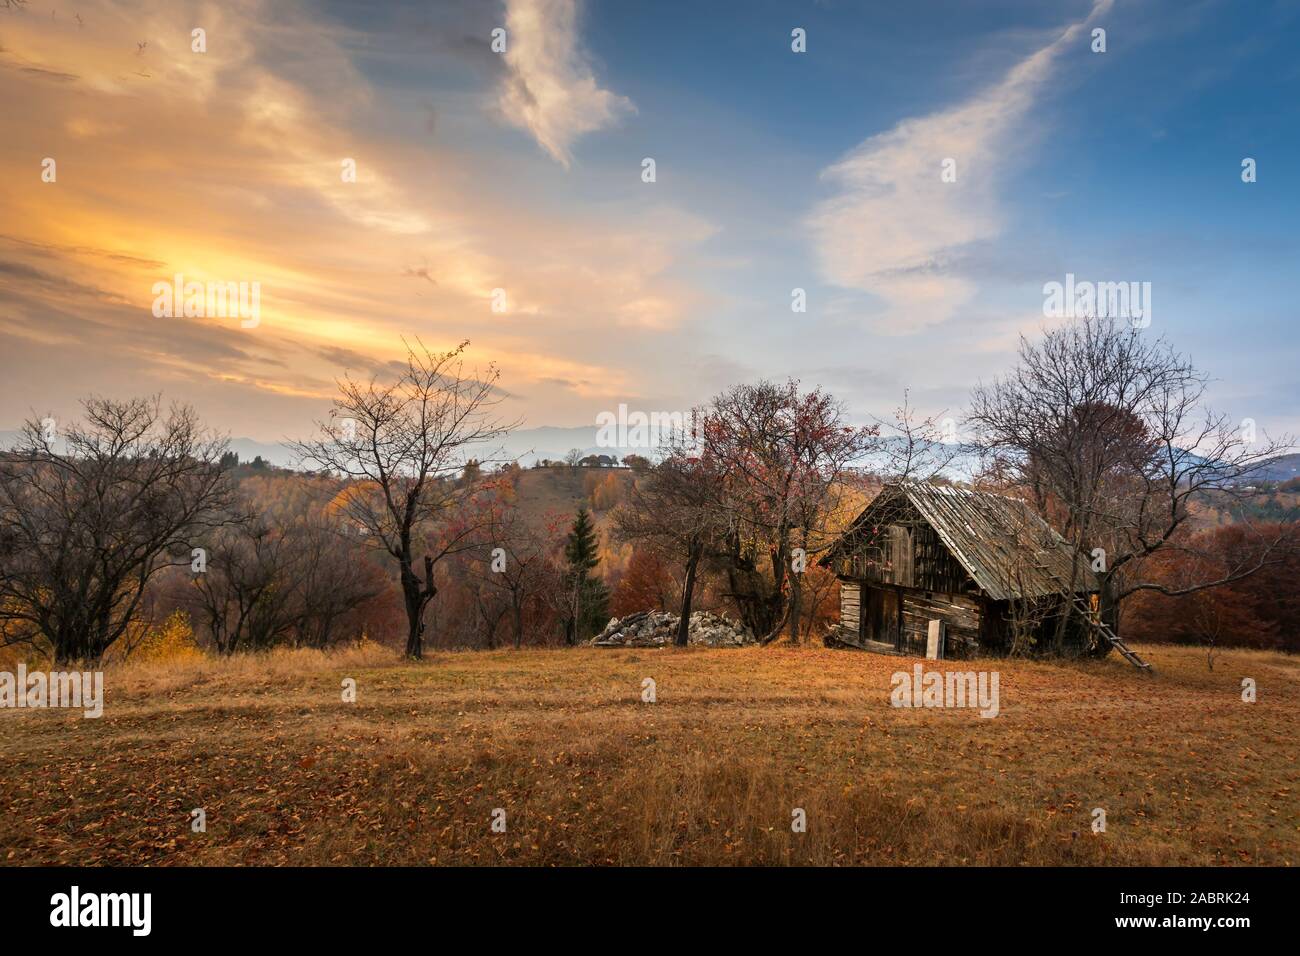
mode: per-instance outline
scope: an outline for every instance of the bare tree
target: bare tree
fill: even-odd
[[[286,544],[283,534],[263,517],[259,516],[221,528],[208,539],[204,567],[195,573],[188,594],[190,607],[207,632],[218,654],[230,655],[240,650],[268,647],[292,627],[289,581],[293,573],[286,565]]]
[[[727,525],[719,506],[723,488],[715,460],[691,455],[680,443],[663,460],[638,476],[628,493],[628,499],[613,513],[614,537],[623,542],[644,542],[680,562],[684,570],[681,610],[675,644],[682,647],[688,645],[690,618],[698,569],[707,549],[716,546]]]
[[[138,622],[148,582],[165,567],[190,563],[193,544],[207,531],[228,521],[233,490],[219,464],[226,442],[202,428],[192,408],[174,404],[164,417],[158,398],[117,401],[93,397],[83,403],[84,420],[66,428],[61,452],[52,420],[26,422],[16,448],[0,456],[0,637],[4,642],[43,641],[59,663],[100,660],[106,650]]]
[[[944,413],[922,418],[910,404],[910,393],[905,389],[902,403],[895,410],[893,420],[875,418],[876,426],[882,437],[878,444],[879,469],[888,481],[930,481],[940,476],[952,463],[960,452],[954,445],[956,434],[946,434],[939,417]]]
[[[290,558],[288,565],[292,570],[291,592],[293,596],[294,628],[297,643],[316,648],[327,647],[349,615],[367,605],[383,593],[384,585],[380,571],[367,555],[356,553],[363,546],[354,535],[345,534],[338,524],[315,512],[309,512],[287,529]],[[360,626],[354,628],[354,637],[360,634]]]
[[[482,450],[512,428],[493,416],[499,371],[491,364],[482,376],[466,372],[462,358],[468,341],[445,353],[432,353],[417,341],[416,347],[408,346],[407,367],[391,384],[342,378],[328,423],[320,423],[321,438],[292,444],[299,458],[355,483],[343,506],[351,520],[367,534],[372,544],[390,556],[396,563],[408,621],[407,656],[422,657],[425,610],[435,595],[434,564],[442,557],[471,547],[479,527],[465,511],[477,487],[474,483],[454,481],[471,457],[482,464]],[[429,530],[436,532],[431,544],[422,535]],[[423,546],[429,549],[422,557],[417,553]]]
[[[558,529],[554,520],[545,531],[531,526],[516,507],[504,503],[491,510],[481,553],[475,563],[479,580],[486,591],[502,597],[505,611],[510,614],[514,648],[519,649],[523,644],[524,612],[530,602],[539,600],[544,591],[559,589],[559,579],[551,560],[558,547]],[[484,612],[484,621],[488,622],[491,614]]]
[[[1083,569],[1091,565],[1101,581],[1100,618],[1117,630],[1122,600],[1142,589],[1183,595],[1242,579],[1278,557],[1286,544],[1286,531],[1273,535],[1247,560],[1214,576],[1173,587],[1144,573],[1144,563],[1160,552],[1179,547],[1195,504],[1212,497],[1232,501],[1248,496],[1248,476],[1268,460],[1290,448],[1292,439],[1259,438],[1203,405],[1207,378],[1162,340],[1109,319],[1087,318],[1047,331],[1039,342],[1021,341],[1018,365],[1007,377],[975,389],[970,417],[1001,475],[1027,488],[1038,509],[1057,524],[1075,552],[1075,579],[1061,584],[1063,593],[1073,592]],[[1057,640],[1063,638],[1067,615],[1061,615]],[[1095,649],[1103,654],[1110,646],[1102,641]]]

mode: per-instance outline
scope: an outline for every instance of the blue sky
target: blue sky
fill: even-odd
[[[215,16],[198,4],[159,12],[111,2],[87,5],[88,31],[28,13],[0,18],[0,75],[21,89],[0,162],[15,169],[42,155],[68,155],[57,192],[14,174],[0,197],[9,222],[0,249],[10,267],[79,281],[7,290],[11,316],[0,327],[16,368],[0,392],[7,426],[32,407],[65,409],[75,395],[50,384],[50,353],[91,366],[80,386],[178,391],[229,432],[268,441],[299,433],[326,405],[336,374],[378,370],[398,355],[403,333],[441,347],[469,337],[479,359],[498,361],[515,411],[531,425],[587,425],[622,402],[640,410],[683,410],[735,382],[791,375],[840,395],[856,419],[888,414],[907,387],[922,411],[959,414],[971,386],[1008,368],[1018,336],[1044,327],[1043,284],[1065,278],[1152,283],[1152,335],[1162,335],[1214,377],[1214,404],[1275,431],[1300,431],[1295,158],[1300,155],[1300,2],[702,3],[550,0],[262,4],[248,0]],[[267,322],[251,333],[217,323],[159,328],[141,315],[151,277],[181,271],[264,282]],[[137,33],[149,37],[148,85],[123,78],[119,53]],[[210,22],[210,51],[196,60],[184,47],[192,23]],[[357,156],[362,179],[349,190],[327,173],[344,156]],[[133,228],[162,209],[178,209],[167,231]],[[185,137],[163,137],[156,117],[178,111]],[[63,341],[40,315],[73,314]],[[493,288],[507,290],[506,314],[485,308]],[[507,28],[507,53],[488,48],[492,29]],[[807,53],[790,51],[792,28],[807,30]],[[1242,158],[1257,160],[1258,182],[1241,182]],[[806,289],[808,312],[790,312],[793,288]],[[641,182],[642,158],[655,158],[657,182]],[[941,183],[940,164],[954,159],[957,182]],[[1106,52],[1092,52],[1092,29],[1106,30]]]

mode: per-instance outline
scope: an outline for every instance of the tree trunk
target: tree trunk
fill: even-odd
[[[689,641],[689,629],[696,570],[700,555],[700,549],[694,547],[689,554],[683,590],[683,599],[677,633],[675,637],[675,645],[681,647],[687,646]]]
[[[727,568],[729,596],[734,602],[742,623],[754,634],[761,639],[765,636],[771,636],[773,630],[781,625],[783,621],[781,596],[779,592],[774,596],[763,595],[767,580],[750,563]]]
[[[402,585],[405,609],[408,617],[408,637],[404,654],[409,658],[419,660],[422,656],[422,635],[423,629],[421,591],[420,583],[407,565],[402,567]]]
[[[433,583],[433,558],[426,555],[424,559],[425,571],[425,582],[421,583],[408,563],[402,562],[402,583],[405,605],[408,616],[408,638],[406,650],[406,657],[417,660],[422,659],[424,620],[424,610],[438,591]]]
[[[1101,622],[1109,627],[1118,635],[1120,631],[1119,626],[1119,603],[1116,595],[1117,587],[1113,574],[1108,572],[1100,575],[1100,585],[1098,615]],[[1112,644],[1100,635],[1088,628],[1087,633],[1094,643],[1085,648],[1091,656],[1099,658],[1107,656],[1112,649]]]
[[[66,668],[73,664],[77,661],[80,650],[75,635],[66,628],[60,628],[51,640],[54,648],[55,664],[61,668]],[[19,693],[25,693],[25,690],[20,690]]]
[[[801,605],[801,587],[802,573],[792,573],[791,578],[789,621],[788,635],[790,644],[797,645],[801,642],[799,633]]]

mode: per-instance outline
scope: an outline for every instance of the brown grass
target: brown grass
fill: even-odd
[[[1116,659],[1093,665],[988,660],[1001,674],[1002,715],[988,721],[971,711],[903,710],[889,707],[890,675],[915,662],[851,652],[771,647],[747,650],[576,650],[442,654],[420,665],[403,664],[379,649],[328,655],[309,652],[117,667],[106,672],[107,705],[99,721],[60,711],[0,711],[0,861],[12,864],[1290,864],[1300,857],[1296,746],[1300,709],[1300,662],[1267,652],[1225,652],[1211,674],[1196,649],[1146,647],[1160,674],[1152,681]],[[342,678],[358,680],[359,703],[340,702]],[[190,833],[190,809],[206,808],[208,832]],[[1258,681],[1258,703],[1240,701],[1243,675]],[[492,834],[489,820],[497,806],[506,810],[508,833]],[[1107,833],[1090,832],[1093,807],[1107,810]],[[640,702],[644,677],[657,681],[657,704]],[[807,811],[807,833],[791,833],[792,808]]]

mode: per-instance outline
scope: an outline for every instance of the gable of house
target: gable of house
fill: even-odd
[[[939,592],[958,593],[976,590],[997,601],[1062,594],[1070,589],[1071,580],[1077,593],[1097,590],[1096,577],[1084,561],[1076,561],[1065,541],[1023,501],[994,493],[914,482],[887,485],[850,526],[821,562],[842,577]]]

